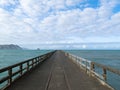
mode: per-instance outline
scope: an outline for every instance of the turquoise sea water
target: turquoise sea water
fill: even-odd
[[[111,67],[116,69],[120,70],[120,50],[68,50],[67,52],[71,53],[78,56],[82,57],[91,61],[97,62]],[[120,90],[120,76],[117,75],[107,71],[107,75],[108,79],[107,77],[107,83],[110,83],[108,84],[115,88],[115,90]]]
[[[7,66],[12,65],[19,62],[32,58],[46,53],[51,51],[49,50],[41,50],[43,51],[39,50],[0,50],[0,68],[6,67]]]
[[[27,60],[31,58],[33,58],[40,55],[50,52],[50,50],[0,50],[0,69],[14,64]],[[3,72],[5,73],[0,73],[0,79],[4,77],[4,76],[8,74],[8,72]],[[7,84],[7,82],[3,82],[5,83],[0,84],[0,88],[1,88]],[[13,69],[15,70],[18,68]]]
[[[91,61],[94,61],[108,66],[118,69],[120,69],[120,50],[68,50],[67,52],[71,53],[78,56],[82,57]]]
[[[87,59],[93,61],[109,66],[120,70],[120,50],[68,50],[66,51],[73,54]],[[38,56],[44,54],[48,52],[50,52],[50,50],[0,50],[0,68],[6,67],[7,66],[12,65],[19,62],[32,58],[36,56]],[[120,76],[110,74],[108,75],[109,79],[108,80],[109,84],[115,88],[117,89],[115,90],[120,90]]]

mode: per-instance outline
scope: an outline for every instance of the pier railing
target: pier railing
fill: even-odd
[[[119,76],[120,76],[120,70],[112,68],[108,66],[104,65],[94,62],[91,61],[80,57],[74,55],[66,52],[64,52],[67,57],[68,57],[76,64],[87,73],[91,76],[93,76],[97,78],[99,80],[101,80],[99,81],[103,84],[105,84],[112,88],[107,82],[108,76],[107,78],[107,74],[110,74],[108,72],[115,74]]]
[[[18,63],[4,68],[0,69],[0,74],[2,74],[2,77],[0,77],[0,90],[5,90],[3,89],[10,85],[12,84],[10,83],[12,83],[19,78],[32,69],[45,60],[51,56],[54,52],[50,52],[50,53],[45,54],[31,59]]]

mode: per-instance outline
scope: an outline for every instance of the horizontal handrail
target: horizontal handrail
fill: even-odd
[[[69,58],[73,60],[73,62],[74,62],[79,65],[82,69],[86,70],[86,73],[89,69],[90,71],[91,61],[86,59],[85,59],[81,57],[76,56],[72,54],[65,52],[65,55],[69,57]]]
[[[3,85],[3,87],[0,87],[0,90],[2,90],[8,86],[12,84],[10,83],[12,83],[19,78],[29,71],[35,67],[48,58],[56,51],[52,51],[54,52],[50,52],[46,54],[33,58],[19,63],[6,67],[5,67],[1,69],[0,70],[0,74],[3,73],[7,72],[8,73],[4,76],[0,78],[0,85],[7,81],[7,85]],[[16,71],[13,69],[18,68]]]
[[[94,62],[90,63],[99,67],[107,70],[116,74],[120,75],[120,70],[111,68],[111,67],[101,64]]]
[[[32,58],[28,60],[26,60],[22,62],[9,66],[5,67],[0,69],[0,73],[6,70],[8,70],[8,68],[13,68],[20,65],[31,61],[37,58],[41,58],[45,55],[42,55],[34,58]]]
[[[98,78],[100,80],[101,80],[106,83],[107,79],[107,71],[111,72],[120,76],[120,70],[112,68],[108,66],[94,62],[91,61],[80,57],[74,55],[66,52],[64,52],[67,57],[68,57],[75,63],[79,66],[80,66],[80,68],[84,69],[90,76],[94,76]],[[96,73],[96,69],[99,69],[97,67],[101,68],[102,70],[102,75],[97,72]]]

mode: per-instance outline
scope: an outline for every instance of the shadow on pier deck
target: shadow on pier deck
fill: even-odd
[[[26,74],[19,79],[12,83],[6,90],[112,90],[106,86],[102,85],[98,80],[93,77],[88,76],[85,72],[77,67],[69,58],[65,56],[63,52],[59,51],[56,51],[53,55],[38,66],[37,67]]]

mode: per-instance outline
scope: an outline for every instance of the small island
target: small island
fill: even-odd
[[[37,48],[37,50],[40,50],[40,48]]]
[[[21,50],[22,48],[20,46],[12,44],[8,44],[10,45],[0,45],[0,50],[9,50],[7,49],[14,50]]]

